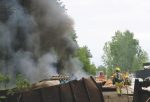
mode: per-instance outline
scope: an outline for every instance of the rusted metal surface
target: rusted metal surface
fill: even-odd
[[[99,97],[100,98],[102,102],[104,102],[104,98],[102,92],[102,85],[98,85],[94,79],[92,78],[94,77],[90,77],[93,82],[93,83],[90,84],[95,84],[97,86],[98,90],[99,93],[97,97]],[[90,80],[89,79],[89,81],[90,81]],[[88,84],[88,83],[87,82],[87,84]]]
[[[15,94],[11,96],[7,96],[7,99],[6,99],[1,102],[104,102],[103,93],[102,95],[101,87],[97,86],[96,82],[94,81],[92,77],[91,77],[87,79],[83,78],[80,80],[74,80],[67,83],[53,86],[42,88],[37,89],[28,91],[27,92],[19,93],[15,93]],[[5,94],[7,93],[2,93]],[[1,95],[1,91],[0,93]]]
[[[86,94],[88,97],[88,102],[91,102],[91,99],[89,95],[89,91],[86,85],[85,80],[84,78],[82,79],[84,88],[85,88]]]
[[[137,78],[135,81],[134,91],[133,102],[150,102],[149,97],[150,99],[150,92],[147,90],[143,90],[142,87],[146,87],[150,86],[150,82],[139,82],[139,81]]]

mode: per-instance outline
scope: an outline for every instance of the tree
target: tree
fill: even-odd
[[[90,59],[92,56],[90,52],[90,50],[88,50],[87,46],[83,46],[85,47],[80,47],[78,50],[76,55],[83,64],[83,67],[84,71],[90,74],[96,74],[96,68],[94,64],[91,64]]]
[[[3,83],[5,78],[4,79],[4,75],[0,73],[0,86],[3,86],[1,84]]]
[[[7,75],[3,75],[1,72],[0,75],[0,83],[2,88],[2,83],[4,85],[3,88],[6,88],[10,80],[10,77],[6,74]]]
[[[75,30],[72,30],[71,34],[70,32],[71,38],[78,46],[77,41],[77,36]]]
[[[119,65],[121,68],[121,70],[126,71],[132,72],[141,68],[142,68],[142,63],[146,62],[148,59],[147,54],[139,45],[139,41],[136,39],[134,39],[134,34],[129,31],[122,32],[118,31],[117,31],[110,42],[106,42],[104,48],[103,47],[104,53],[104,55],[102,56],[104,64],[107,66],[108,70],[108,72],[109,76],[111,71],[112,72],[114,67],[117,65]]]
[[[29,88],[30,87],[30,83],[23,75],[19,73],[19,74],[16,75],[16,87],[18,90],[25,89]]]

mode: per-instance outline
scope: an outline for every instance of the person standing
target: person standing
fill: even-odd
[[[122,94],[122,88],[124,84],[123,77],[123,73],[122,75],[121,71],[119,67],[116,67],[115,70],[115,72],[113,76],[113,83],[116,87],[116,89],[118,96],[121,96]]]

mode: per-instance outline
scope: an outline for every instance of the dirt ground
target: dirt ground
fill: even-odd
[[[132,102],[133,98],[132,96],[125,95],[119,96],[115,93],[117,92],[103,92],[105,102]]]

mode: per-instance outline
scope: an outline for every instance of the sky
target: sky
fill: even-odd
[[[103,54],[103,49],[105,42],[107,42],[111,40],[112,36],[114,36],[115,32],[118,30],[122,32],[129,30],[129,31],[134,33],[134,37],[139,40],[140,45],[148,54],[150,57],[150,45],[149,47],[150,39],[150,0],[61,0],[65,6],[67,10],[68,15],[74,20],[74,28],[78,37],[77,40],[80,46],[84,46],[86,45],[89,49],[93,57],[90,61],[96,65],[96,66],[103,65],[102,58],[101,58]]]

